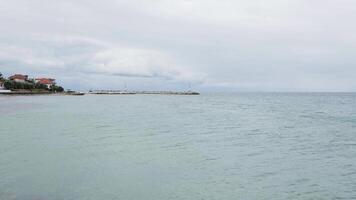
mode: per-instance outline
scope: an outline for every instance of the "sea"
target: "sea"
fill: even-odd
[[[0,96],[0,200],[240,200],[309,200],[356,199],[356,93],[207,93],[196,96],[160,95],[96,95],[74,96],[57,95],[51,96]]]

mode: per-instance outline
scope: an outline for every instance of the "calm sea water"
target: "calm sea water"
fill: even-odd
[[[198,96],[166,96],[150,95],[104,96],[36,96],[0,97],[0,200],[109,200],[113,199],[132,200],[183,200],[264,199],[268,200],[303,199],[356,199],[356,94],[312,94],[244,93],[246,94],[205,94]]]

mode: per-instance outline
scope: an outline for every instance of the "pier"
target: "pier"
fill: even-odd
[[[168,91],[135,91],[117,90],[92,90],[88,92],[89,94],[106,95],[130,95],[141,94],[160,95],[200,95],[200,93],[191,91],[182,92]]]

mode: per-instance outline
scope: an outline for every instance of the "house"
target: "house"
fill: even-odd
[[[24,83],[28,81],[28,75],[16,74],[14,75],[9,77],[10,80],[17,82]]]
[[[48,90],[51,86],[55,85],[55,79],[49,78],[37,78],[35,79],[36,83],[39,83],[47,86]]]

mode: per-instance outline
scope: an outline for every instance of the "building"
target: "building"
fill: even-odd
[[[9,79],[13,81],[18,82],[24,83],[28,81],[28,75],[16,74],[14,75],[9,77]]]
[[[51,86],[55,85],[55,79],[49,78],[37,78],[35,79],[36,83],[39,83],[47,86],[48,90]]]

